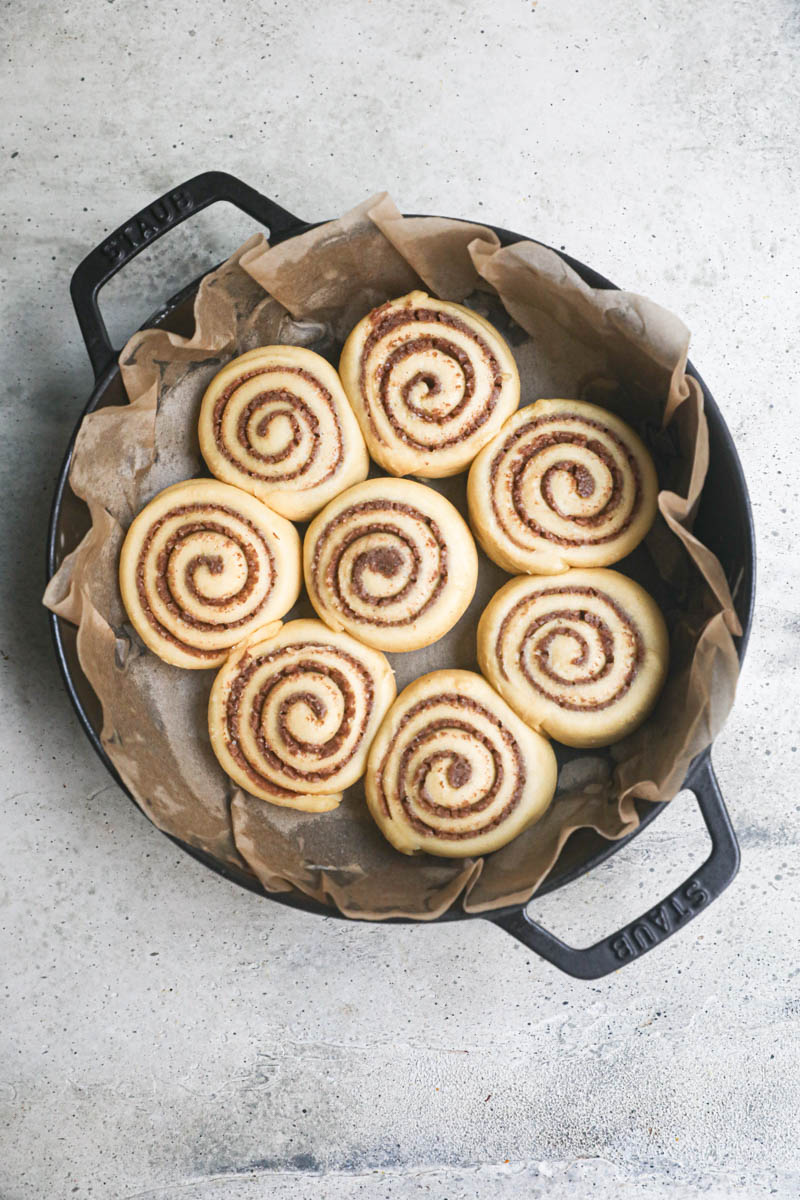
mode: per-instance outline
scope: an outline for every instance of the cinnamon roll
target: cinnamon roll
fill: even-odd
[[[405,855],[421,851],[444,857],[466,857],[488,853],[508,843],[542,816],[553,796],[557,777],[556,759],[548,740],[526,726],[482,676],[463,670],[439,670],[418,679],[399,695],[376,735],[368,760],[366,793],[369,810],[384,836]]]
[[[650,529],[656,513],[658,482],[652,459],[641,440],[626,423],[603,408],[585,402],[558,399],[541,400],[518,411],[476,458],[469,475],[468,498],[471,525],[488,556],[508,571],[555,575],[573,566],[604,566],[618,561],[633,550]]]
[[[436,641],[459,620],[473,596],[477,580],[477,552],[468,527],[453,505],[430,487],[414,482],[383,477],[362,482],[334,499],[310,524],[304,543],[304,572],[309,597],[318,614],[332,628],[346,630],[363,642],[383,650],[396,651],[416,649]]]
[[[341,356],[340,375],[373,458],[392,474],[439,478],[459,473],[494,435],[519,403],[519,377],[512,353],[495,328],[481,316],[464,306],[435,299],[420,290],[373,309],[350,333]]]
[[[616,571],[604,569],[573,569],[556,578],[517,577],[501,588],[488,605],[478,625],[478,657],[482,672],[525,722],[571,747],[606,746],[633,731],[650,712],[664,683],[668,662],[668,635],[659,607],[641,586]]]
[[[248,491],[285,517],[295,521],[308,519],[342,490],[367,477],[369,462],[364,441],[335,369],[318,354],[300,346],[276,345],[257,348],[231,361],[215,376],[204,395],[199,418],[200,449],[211,473],[220,479]]]
[[[208,709],[211,744],[224,771],[249,792],[271,802],[295,808],[324,811],[339,802],[336,794],[363,775],[371,741],[395,694],[394,675],[384,655],[315,620],[299,620],[261,630],[232,652],[213,683]]]
[[[247,493],[215,480],[191,480],[173,485],[160,493],[134,518],[122,546],[119,575],[122,598],[131,622],[144,643],[167,663],[191,669],[217,667],[224,661],[231,647],[259,627],[284,615],[294,604],[300,589],[300,543],[295,527]]]

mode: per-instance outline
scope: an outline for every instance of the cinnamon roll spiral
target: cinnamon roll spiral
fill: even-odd
[[[477,538],[488,555],[507,571],[554,575],[572,566],[604,566],[618,561],[635,548],[649,530],[656,513],[658,484],[654,464],[642,441],[625,422],[604,409],[581,401],[543,399],[518,411],[476,458],[469,475],[468,496],[470,519]]]
[[[342,490],[367,477],[369,462],[363,438],[335,370],[320,355],[300,346],[278,345],[257,348],[231,361],[215,376],[204,395],[199,420],[200,448],[210,471],[218,478],[251,493],[290,520],[307,520]]]
[[[392,846],[406,854],[422,851],[445,857],[466,857],[487,853],[503,846],[542,816],[554,794],[557,772],[555,756],[548,740],[526,726],[486,681],[475,673],[461,670],[440,670],[419,678],[400,694],[378,731],[370,751],[366,780],[367,803],[374,819]]]
[[[309,598],[320,617],[333,628],[346,630],[367,644],[388,651],[412,650],[434,642],[457,622],[472,598],[477,580],[477,552],[468,527],[452,504],[430,487],[414,482],[383,477],[360,483],[332,501],[310,524],[304,543],[304,571]]]
[[[364,646],[346,634],[334,632],[317,620],[299,620],[261,630],[235,649],[215,679],[209,701],[209,730],[213,749],[224,771],[251,794],[284,806],[321,811],[335,806],[339,798],[335,794],[356,781],[364,773],[368,751],[376,730],[395,695],[394,676],[383,654]]]
[[[122,546],[119,577],[123,602],[132,624],[146,645],[167,663],[191,669],[215,667],[223,663],[231,647],[259,627],[284,615],[297,599],[300,587],[300,543],[295,527],[247,493],[215,480],[191,480],[173,485],[160,493],[134,518]]]
[[[463,470],[519,404],[519,379],[516,365],[507,344],[489,322],[468,308],[416,291],[373,310],[351,332],[342,351],[339,373],[373,458],[392,474],[442,478]]]
[[[522,719],[561,742],[574,747],[606,746],[633,731],[644,719],[655,702],[665,679],[668,661],[668,634],[659,608],[644,589],[616,571],[604,569],[573,569],[556,578],[517,577],[500,589],[486,609],[478,626],[478,657],[481,670]]]

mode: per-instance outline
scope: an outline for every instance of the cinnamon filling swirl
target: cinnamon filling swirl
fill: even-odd
[[[284,388],[271,389],[267,387],[251,399],[239,415],[236,425],[236,437],[241,453],[236,453],[223,432],[223,420],[228,403],[244,382],[256,377],[263,377],[266,383],[270,375],[294,375],[311,386],[328,413],[333,425],[333,438],[329,434],[326,443],[330,458],[324,470],[315,480],[316,485],[324,483],[334,475],[342,464],[344,453],[343,433],[336,405],[330,392],[313,374],[303,368],[283,364],[245,371],[226,387],[214,405],[212,418],[215,444],[220,454],[238,469],[253,478],[278,483],[303,479],[319,460],[321,431],[319,419],[308,402]],[[272,424],[280,420],[287,421],[291,434],[279,450],[267,454],[252,441],[251,430],[260,438],[266,438]],[[302,444],[305,436],[310,445],[301,462],[288,472],[271,469],[289,459]],[[258,468],[248,465],[249,458],[263,465]],[[256,425],[255,419],[260,412],[261,418]]]
[[[528,544],[518,536],[501,503],[499,480],[509,489],[514,517],[535,536],[561,546],[601,545],[615,540],[628,529],[637,516],[642,500],[640,471],[635,456],[614,431],[598,422],[581,415],[559,414],[556,424],[573,423],[598,430],[613,444],[617,457],[599,440],[579,431],[557,430],[535,434],[534,430],[554,424],[553,418],[548,416],[532,420],[515,430],[493,457],[489,471],[490,501],[495,519],[507,537],[519,547]],[[554,482],[558,476],[569,475],[575,494],[583,500],[591,498],[599,489],[590,466],[564,458],[546,466],[536,482],[537,458],[554,445],[583,449],[611,478],[608,497],[591,513],[573,513],[561,507],[554,493]],[[576,531],[570,534],[550,528],[530,512],[524,493],[533,485],[548,510],[575,527]],[[627,509],[620,519],[614,520],[615,513],[629,496]],[[629,476],[627,481],[618,461],[623,460]]]
[[[636,622],[609,594],[593,587],[561,587],[541,588],[515,603],[501,621],[495,642],[495,652],[501,674],[507,680],[513,663],[532,689],[561,708],[576,712],[601,711],[615,705],[630,689],[638,674],[644,655],[644,640]],[[600,602],[616,616],[619,625],[613,630],[598,613],[586,609],[558,607],[534,618],[510,640],[509,630],[523,611],[545,596],[557,596],[561,600],[583,596]],[[593,657],[597,661],[588,673],[566,675],[552,664],[551,650],[557,639],[566,639],[574,644],[574,653],[569,660],[572,668],[587,667]],[[613,691],[605,697],[592,697],[590,693],[571,698],[570,691],[578,692],[607,678],[615,668],[617,656],[629,660],[623,672],[615,681]],[[596,649],[592,655],[589,641],[581,626],[594,633]],[[548,688],[546,680],[552,681],[558,688]]]
[[[384,816],[390,817],[389,790],[402,809],[406,822],[422,837],[458,841],[491,831],[503,824],[518,805],[526,782],[525,766],[517,741],[499,718],[483,705],[470,698],[451,692],[419,701],[405,712],[377,771],[378,794]],[[457,749],[435,749],[418,761],[412,773],[409,766],[429,742],[438,742],[437,734],[456,730],[481,747],[492,763],[491,779],[481,793],[473,798],[467,797],[459,804],[441,805],[432,800],[427,789],[428,775],[438,763],[447,763],[447,782],[456,791],[466,788],[472,780],[473,771],[470,762]],[[402,750],[393,779],[386,781],[386,767],[389,757],[403,739],[403,730],[421,711],[452,708],[456,715],[436,718],[426,725],[424,732],[416,733]],[[446,819],[461,819],[479,814],[492,805],[506,780],[506,774],[514,782],[502,809],[490,821],[459,829],[431,824],[424,819],[424,814]],[[493,727],[493,737],[489,736],[468,719],[470,713],[478,714]]]
[[[414,621],[434,604],[448,580],[448,545],[436,521],[411,505],[396,501],[373,500],[350,506],[330,519],[317,540],[312,561],[312,582],[318,590],[323,586],[341,611],[352,621],[388,626],[406,625]],[[436,555],[436,570],[432,585],[421,598],[417,598],[406,616],[386,617],[381,610],[406,600],[418,584],[425,557],[429,563],[431,551]],[[383,596],[367,590],[364,580],[366,572],[373,572],[397,584]],[[388,520],[372,519],[394,513],[401,513],[413,519],[416,527],[413,534]],[[378,537],[384,541],[379,545],[366,545],[362,552],[358,550],[359,543]],[[365,611],[352,607],[352,595],[364,602]],[[348,573],[343,569],[345,560],[351,565]],[[324,557],[324,573],[320,568]]]
[[[375,730],[396,693],[392,671],[382,653],[361,645],[347,634],[332,632],[317,620],[297,620],[257,635],[230,656],[215,680],[209,701],[209,730],[213,749],[226,772],[255,795],[271,801],[275,787],[306,795],[303,804],[280,798],[276,803],[319,811],[333,806],[325,800],[308,804],[308,797],[332,797],[362,776]]]
[[[395,309],[390,302],[371,314],[371,330],[364,343],[360,358],[359,381],[364,398],[369,396],[368,358],[385,338],[393,345],[390,335],[418,325],[432,323],[455,330],[467,337],[483,357],[491,378],[490,388],[470,420],[450,435],[444,433],[444,427],[461,416],[473,400],[476,384],[475,368],[466,350],[444,336],[416,334],[388,351],[376,368],[377,398],[395,435],[408,445],[421,450],[442,449],[466,441],[489,419],[496,406],[503,383],[500,363],[485,339],[456,315],[433,309]],[[392,404],[388,393],[396,366],[424,352],[433,352],[434,359],[442,359],[456,365],[455,375],[460,384],[455,402],[431,407],[430,399],[448,393],[441,378],[430,369],[419,371],[403,382],[399,390],[405,409],[416,418],[437,428],[435,443],[414,436]],[[366,414],[373,432],[378,432],[371,402],[366,401]],[[424,407],[413,397],[423,394],[427,403]]]
[[[201,592],[196,583],[196,573],[204,567],[213,575],[221,575],[226,567],[222,557],[201,552],[193,556],[185,566],[183,581],[187,591],[204,605],[217,608],[222,616],[225,610],[248,599],[261,582],[258,557],[251,543],[245,542],[232,527],[216,520],[205,519],[183,525],[170,536],[156,558],[156,590],[163,604],[184,626],[203,632],[213,633],[225,629],[235,629],[251,623],[265,605],[270,592],[266,588],[255,606],[237,620],[208,622],[197,617],[177,600],[170,585],[170,561],[175,550],[197,535],[216,533],[237,548],[248,566],[244,583],[233,593],[220,596],[210,596]],[[141,546],[136,568],[136,586],[141,610],[158,635],[184,651],[201,659],[218,658],[219,650],[205,650],[187,643],[164,626],[153,612],[145,578],[147,562],[153,540],[167,521],[194,513],[218,512],[234,518],[237,523],[245,525],[261,548],[268,563],[270,578],[275,574],[275,558],[269,542],[255,526],[241,514],[228,507],[201,503],[179,506],[168,511],[152,524]]]
[[[283,646],[280,651],[251,658],[241,666],[228,694],[225,718],[228,749],[237,764],[256,784],[263,785],[270,782],[244,754],[241,743],[241,726],[247,721],[262,760],[286,778],[287,782],[303,785],[311,782],[328,780],[343,768],[335,757],[349,738],[362,739],[374,713],[374,685],[372,677],[363,662],[339,649],[335,651],[335,663],[326,662],[326,657],[332,654],[331,647],[323,643],[303,642]],[[288,718],[295,706],[303,706],[320,727],[324,722],[329,710],[324,697],[309,690],[304,681],[310,676],[329,680],[341,699],[343,711],[334,733],[319,742],[295,737]],[[276,689],[288,680],[292,685],[289,696],[281,700],[267,736],[268,716]],[[252,678],[263,671],[267,676],[243,711],[242,698]],[[299,767],[287,759],[286,752],[310,758],[310,766]],[[307,656],[310,661],[280,664],[297,653]],[[355,689],[361,688],[361,705],[357,706]],[[358,728],[354,728],[357,707],[361,709]],[[331,759],[326,765],[318,765],[321,759]]]

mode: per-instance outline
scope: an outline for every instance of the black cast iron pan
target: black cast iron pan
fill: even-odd
[[[87,256],[74,273],[71,286],[72,299],[95,374],[96,384],[70,441],[57,482],[48,533],[47,566],[49,578],[88,527],[88,511],[67,486],[75,435],[83,415],[100,407],[126,402],[115,351],[98,308],[98,290],[143,248],[189,216],[218,201],[229,201],[264,227],[273,245],[313,228],[229,174],[208,171],[175,188],[130,219]],[[482,914],[566,973],[586,980],[600,977],[637,958],[678,930],[723,891],[738,872],[739,850],[712,767],[709,748],[692,763],[684,784],[694,793],[712,840],[711,853],[686,881],[654,907],[612,935],[583,950],[570,947],[530,919],[523,905]],[[747,488],[731,435],[711,394],[690,363],[688,370],[703,387],[710,440],[710,466],[694,528],[699,538],[718,555],[730,584],[743,630],[738,649],[743,658],[752,620],[755,568],[754,532]],[[119,786],[126,790],[102,746],[100,705],[79,666],[74,627],[50,614],[57,658],[69,695],[90,742]],[[572,835],[538,895],[552,892],[592,869],[637,836],[666,806],[641,803],[639,828],[624,839],[612,843],[585,829]],[[200,279],[195,280],[145,322],[187,334],[192,331],[192,304]],[[266,896],[256,878],[173,838],[184,850],[226,878]],[[342,915],[299,892],[268,894],[275,901],[321,915]],[[610,289],[616,285],[564,253],[560,256],[592,287]],[[492,226],[504,246],[524,239],[522,235]],[[439,920],[472,919],[474,915],[450,909]]]

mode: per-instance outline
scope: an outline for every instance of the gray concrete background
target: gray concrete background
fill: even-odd
[[[798,1015],[798,605],[797,506],[799,235],[797,197],[800,10],[793,0],[604,0],[538,0],[275,3],[13,1],[4,5],[2,351],[3,789],[0,885],[0,1198],[386,1198],[798,1196]],[[735,710],[713,756],[741,840],[744,866],[734,886],[684,932],[632,967],[589,986],[566,979],[484,922],[427,928],[364,927],[311,918],[241,892],[179,853],[118,793],[91,752],[61,690],[39,601],[46,513],[58,460],[92,380],[67,296],[70,271],[102,234],[180,180],[210,166],[233,171],[309,220],[334,215],[385,186],[404,209],[484,218],[547,240],[682,314],[694,332],[692,355],[716,394],[738,443],[753,496],[760,550],[759,611]],[[683,796],[639,841],[589,878],[533,907],[558,932],[585,944],[647,907],[699,862],[705,842],[690,800]],[[249,223],[222,210],[200,216],[108,287],[102,304],[120,341],[172,290],[237,245]]]

